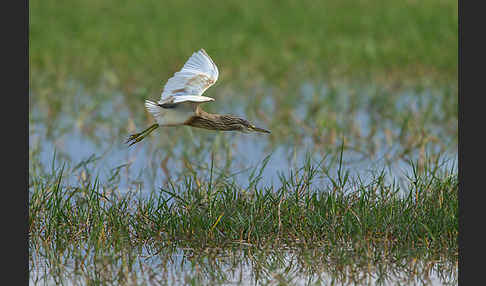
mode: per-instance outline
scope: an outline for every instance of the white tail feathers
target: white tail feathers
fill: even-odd
[[[146,108],[156,119],[161,117],[162,115],[162,111],[163,109],[154,102],[153,102],[149,100],[145,100],[145,106]]]

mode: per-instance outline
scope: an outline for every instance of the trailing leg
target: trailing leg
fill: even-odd
[[[130,135],[128,139],[125,143],[129,143],[129,146],[131,146],[141,141],[148,135],[153,131],[159,127],[159,124],[153,124],[151,126],[139,133],[134,134]]]

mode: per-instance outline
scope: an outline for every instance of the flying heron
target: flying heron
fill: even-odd
[[[166,83],[161,95],[161,99],[157,102],[145,100],[145,107],[154,117],[157,122],[141,132],[131,135],[126,142],[130,146],[142,140],[153,131],[160,126],[175,126],[184,125],[212,130],[250,132],[255,132],[270,133],[270,131],[262,128],[257,127],[245,119],[230,115],[211,114],[201,109],[200,104],[212,101],[215,99],[201,95],[217,81],[219,73],[218,68],[203,48],[197,52],[193,53],[180,71],[175,73]]]

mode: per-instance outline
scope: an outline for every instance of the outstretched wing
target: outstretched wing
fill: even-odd
[[[204,49],[200,49],[199,51],[194,53],[188,60],[180,71],[176,72],[173,77],[171,77],[165,85],[162,93],[160,103],[169,101],[173,103],[188,101],[201,102],[212,101],[212,98],[201,96],[204,92],[207,89],[217,81],[219,72],[217,67]]]

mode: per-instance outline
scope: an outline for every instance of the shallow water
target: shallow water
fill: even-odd
[[[358,91],[351,88],[332,89],[324,85],[318,87],[306,82],[299,89],[300,100],[291,105],[290,132],[276,130],[272,135],[260,134],[246,134],[235,132],[217,132],[187,127],[159,128],[143,141],[129,148],[124,142],[129,134],[142,129],[149,125],[152,119],[146,116],[140,120],[144,112],[143,100],[138,103],[134,116],[127,106],[127,97],[120,91],[100,99],[84,92],[82,85],[77,85],[72,103],[67,107],[62,107],[54,119],[47,115],[46,108],[37,107],[35,94],[31,94],[30,131],[29,142],[31,153],[35,154],[30,160],[46,167],[51,166],[55,153],[58,164],[69,163],[72,167],[85,160],[97,158],[88,165],[93,179],[97,176],[103,182],[111,178],[116,170],[120,169],[118,189],[122,192],[134,187],[140,188],[143,193],[155,190],[166,184],[169,178],[175,181],[189,165],[197,172],[207,174],[213,162],[215,173],[233,178],[237,184],[243,187],[248,186],[251,170],[261,167],[264,157],[271,156],[263,172],[260,186],[280,187],[279,174],[289,175],[289,170],[302,167],[307,157],[315,164],[320,163],[332,175],[336,175],[343,139],[346,146],[343,150],[342,165],[352,178],[358,176],[365,181],[371,179],[376,172],[386,169],[388,182],[394,181],[407,188],[407,177],[411,172],[409,161],[423,159],[424,155],[433,156],[441,155],[444,169],[454,169],[457,161],[457,134],[449,135],[457,128],[449,122],[438,122],[442,113],[440,91],[427,90],[421,91],[407,90],[394,94],[384,95],[372,88],[362,88]],[[429,112],[425,127],[437,139],[421,146],[407,145],[397,139],[407,136],[407,130],[403,131],[402,123],[386,119],[387,113],[400,112],[404,110],[414,115]],[[241,95],[233,98],[222,97],[214,110],[243,116],[251,112],[254,96],[250,96],[246,107]],[[262,88],[269,94],[258,105],[267,115],[284,108],[272,95],[271,88]],[[335,113],[335,123],[343,127],[329,125],[327,134],[324,120],[324,128],[314,126],[321,116],[325,119],[328,113]],[[327,188],[329,183],[325,173],[321,172],[312,183],[315,188]],[[250,120],[261,126],[271,128],[253,114]],[[380,100],[389,100],[391,105],[380,106]],[[320,135],[312,134],[317,129]]]
[[[388,183],[396,182],[405,192],[411,183],[407,178],[412,172],[409,160],[422,162],[429,157],[442,162],[440,170],[457,170],[457,105],[447,94],[448,90],[409,89],[397,92],[384,91],[376,87],[334,87],[305,83],[293,90],[298,95],[288,99],[277,88],[265,86],[253,88],[243,95],[229,88],[221,87],[228,96],[218,97],[215,103],[207,107],[210,112],[230,113],[246,117],[256,125],[272,130],[272,134],[246,134],[234,132],[217,132],[185,127],[159,128],[143,141],[129,148],[124,142],[130,133],[138,132],[153,122],[144,109],[143,98],[107,90],[91,94],[80,84],[72,81],[72,94],[59,101],[56,96],[46,99],[31,91],[29,121],[29,173],[31,177],[41,174],[49,174],[52,168],[64,165],[70,171],[62,183],[72,185],[98,178],[102,185],[111,187],[122,193],[138,190],[145,195],[167,185],[169,179],[177,184],[188,174],[196,174],[208,181],[211,176],[233,180],[243,188],[248,187],[266,161],[258,186],[275,190],[281,187],[280,175],[295,174],[309,160],[315,165],[320,165],[320,170],[312,183],[311,188],[327,191],[331,188],[330,177],[335,178],[340,167],[354,179],[358,178],[365,183],[376,178],[376,174],[384,169]],[[114,278],[120,273],[130,274],[127,280],[135,283],[196,284],[227,284],[250,285],[289,283],[294,285],[333,284],[380,284],[384,285],[423,284],[434,285],[457,284],[457,266],[447,264],[442,271],[438,262],[434,265],[395,268],[391,265],[371,265],[369,272],[362,269],[336,270],[337,266],[320,256],[310,258],[287,251],[279,251],[256,254],[251,251],[214,256],[209,254],[195,254],[188,250],[177,249],[171,253],[152,255],[146,250],[137,255],[130,271],[121,266],[120,258],[99,263],[104,276]],[[96,265],[89,254],[84,270],[70,271],[74,268],[71,258],[62,261],[61,273],[67,285],[77,285],[74,281],[90,279]],[[39,278],[41,284],[54,282],[56,266],[37,258],[30,263],[31,285]]]
[[[240,250],[217,253],[195,254],[189,249],[176,249],[151,254],[145,251],[135,258],[121,255],[124,259],[101,255],[97,258],[90,257],[86,260],[75,264],[70,261],[59,261],[46,268],[43,259],[37,260],[34,273],[31,266],[30,285],[58,283],[62,281],[67,285],[85,284],[89,281],[100,279],[109,284],[117,284],[121,282],[130,284],[171,285],[185,285],[189,284],[204,285],[279,285],[283,284],[300,285],[331,285],[335,284],[360,285],[457,285],[457,266],[450,263],[437,261],[428,263],[416,262],[405,262],[401,265],[391,263],[387,265],[365,265],[344,267],[324,257],[316,261],[315,256],[319,256],[319,249],[300,251],[285,250],[281,251],[271,251]],[[93,275],[98,268],[98,278]]]

